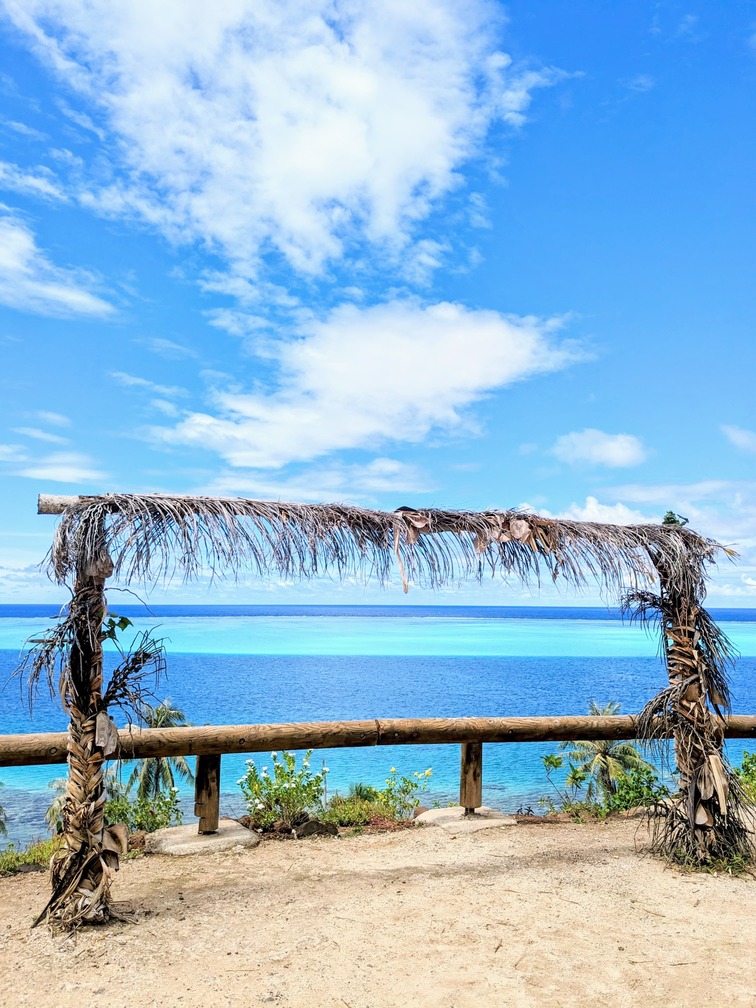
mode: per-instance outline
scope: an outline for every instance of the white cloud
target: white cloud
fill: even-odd
[[[70,418],[62,414],[56,412],[40,410],[34,414],[40,421],[45,422],[54,426],[67,427],[71,425]]]
[[[484,396],[521,380],[563,368],[581,357],[573,345],[557,343],[553,338],[561,322],[505,316],[493,311],[475,311],[450,302],[425,306],[413,301],[394,301],[364,309],[350,305],[338,307],[326,319],[301,322],[297,339],[265,348],[276,357],[280,372],[278,389],[215,393],[216,414],[191,413],[173,428],[156,428],[151,435],[159,441],[211,449],[234,467],[268,468],[311,459],[342,449],[371,448],[386,441],[420,442],[433,430],[457,429],[465,422],[464,411]]]
[[[199,355],[192,349],[169,339],[158,337],[144,337],[138,341],[156,354],[166,359],[173,360],[185,358],[195,358]]]
[[[0,208],[0,303],[17,310],[55,316],[83,316],[103,317],[113,313],[113,306],[89,290],[94,284],[93,278],[84,272],[55,266],[37,246],[34,235],[22,221],[8,213],[2,213]]]
[[[351,501],[371,499],[377,494],[389,492],[393,494],[411,494],[428,493],[435,488],[416,467],[391,458],[377,458],[368,463],[348,465],[336,463],[325,466],[309,466],[294,475],[277,478],[263,472],[225,472],[197,492],[215,495],[239,495],[265,499],[316,501],[322,502],[347,499]]]
[[[610,505],[602,504],[593,496],[587,496],[584,505],[574,503],[555,517],[577,521],[594,522],[622,525],[644,524],[658,522],[658,516],[650,516],[629,508],[624,504],[620,502]]]
[[[76,484],[80,483],[101,482],[107,478],[107,474],[93,467],[93,462],[88,456],[77,452],[56,452],[32,462],[21,469],[15,470],[14,475],[34,479]]]
[[[64,193],[54,181],[52,171],[39,165],[35,170],[30,171],[8,162],[0,162],[0,188],[10,191],[45,199],[65,199]]]
[[[627,467],[641,464],[646,459],[646,452],[642,443],[637,437],[627,434],[609,434],[596,429],[585,429],[578,432],[572,432],[558,437],[551,450],[552,454],[561,461],[570,464],[581,463],[598,466],[617,467]]]
[[[107,123],[119,142],[108,146],[121,160],[122,179],[103,190],[93,186],[84,201],[104,212],[140,215],[176,239],[205,241],[245,273],[253,272],[260,254],[273,250],[297,270],[317,274],[357,238],[398,251],[438,198],[460,185],[459,168],[477,153],[488,130],[497,120],[516,128],[523,123],[534,89],[553,83],[560,75],[554,71],[517,68],[498,47],[504,20],[497,5],[480,0],[386,0],[380,4],[361,0],[262,0],[254,4],[233,0],[214,5],[198,0],[99,0],[79,4],[62,0],[5,1],[8,14],[61,76],[90,100],[93,115]]]
[[[631,78],[627,79],[622,82],[627,89],[638,93],[642,93],[650,91],[656,86],[656,82],[654,78],[647,74],[639,74]]]
[[[68,439],[62,436],[44,431],[38,428],[24,427],[14,428],[14,433],[20,434],[29,438],[55,444],[64,444],[68,443]]]
[[[0,444],[0,462],[13,462],[22,461],[25,457],[25,453],[21,446],[16,445]]]
[[[737,550],[742,555],[738,567],[742,569],[744,565],[756,565],[756,481],[707,480],[688,484],[671,483],[650,485],[632,484],[616,486],[605,491],[624,501],[657,506],[657,521],[669,508],[689,519],[690,526],[701,533]]]
[[[121,385],[128,388],[139,388],[150,392],[159,396],[169,397],[179,397],[187,395],[186,389],[176,386],[165,386],[144,378],[119,371],[112,371],[109,376]]]
[[[730,425],[722,425],[721,429],[729,441],[737,447],[750,453],[756,453],[756,432]]]

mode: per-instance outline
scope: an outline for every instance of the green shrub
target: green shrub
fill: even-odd
[[[125,823],[130,833],[140,830],[151,832],[174,825],[179,825],[182,821],[177,788],[171,788],[168,793],[162,792],[150,798],[138,797],[132,801],[124,794],[114,796],[107,801],[105,808],[105,824]]]
[[[367,825],[375,819],[394,819],[390,808],[379,800],[354,797],[351,794],[345,797],[336,795],[329,803],[327,808],[319,816],[320,821],[333,823],[339,826],[360,826]]]
[[[272,774],[265,765],[258,771],[253,759],[246,761],[247,771],[238,783],[242,790],[253,828],[269,830],[277,827],[289,831],[306,819],[308,814],[322,807],[325,776],[329,770],[325,767],[316,774],[310,768],[311,749],[303,757],[301,768],[297,768],[295,755],[283,750],[280,756],[275,752],[271,753]]]
[[[608,809],[612,811],[622,811],[637,807],[653,805],[660,802],[669,795],[669,788],[659,784],[657,773],[650,769],[638,767],[617,778],[615,793],[610,796],[608,803]]]
[[[742,766],[738,768],[733,769],[738,778],[748,801],[756,805],[756,753],[743,752]]]
[[[17,874],[26,865],[36,865],[47,868],[51,858],[59,842],[58,837],[49,840],[33,842],[24,849],[20,849],[14,844],[8,844],[5,850],[0,852],[0,876]]]
[[[416,772],[410,777],[398,775],[396,768],[392,767],[386,780],[386,787],[378,792],[379,801],[387,807],[390,813],[390,818],[397,820],[404,820],[410,818],[414,810],[419,804],[418,792],[428,790],[428,781],[433,771],[429,768],[423,772]]]

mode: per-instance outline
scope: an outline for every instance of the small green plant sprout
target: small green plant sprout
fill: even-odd
[[[414,772],[411,778],[400,774],[395,767],[391,767],[386,782],[386,787],[379,792],[380,801],[389,809],[392,819],[403,820],[410,818],[414,810],[419,804],[418,792],[426,791],[432,772],[431,767],[421,772]]]
[[[7,820],[5,811],[2,805],[0,805],[0,836],[7,836]],[[5,785],[0,781],[0,788]]]
[[[271,753],[272,770],[265,764],[259,771],[253,759],[246,761],[247,771],[238,782],[245,800],[253,827],[265,831],[276,829],[289,832],[307,819],[309,813],[322,808],[325,779],[328,769],[325,765],[317,774],[309,767],[313,750],[308,750],[298,769],[294,754],[284,751]]]

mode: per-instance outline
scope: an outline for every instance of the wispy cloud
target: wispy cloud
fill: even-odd
[[[585,464],[594,466],[617,467],[626,467],[638,465],[646,459],[646,451],[640,439],[630,434],[610,434],[591,428],[559,436],[550,451],[558,460],[570,464]]]
[[[36,440],[57,444],[64,444],[68,443],[68,438],[42,430],[38,428],[24,427],[14,428],[14,433]]]
[[[107,473],[94,467],[94,463],[87,455],[76,452],[57,452],[34,461],[15,471],[13,475],[34,479],[74,484],[87,483],[99,483],[107,478]]]
[[[721,430],[732,444],[745,451],[751,453],[756,453],[756,432],[735,426],[727,425],[722,425]]]
[[[265,468],[280,467],[294,461],[307,461],[342,449],[374,448],[386,442],[420,442],[433,430],[470,429],[466,409],[486,395],[525,379],[564,368],[582,357],[576,346],[555,340],[561,321],[505,316],[493,311],[475,311],[450,302],[428,305],[402,300],[365,308],[343,305],[321,320],[309,320],[301,324],[295,339],[266,347],[279,369],[278,386],[270,390],[216,392],[213,413],[191,413],[173,428],[155,428],[151,435],[160,442],[195,446],[214,451],[233,467]]]
[[[560,79],[557,71],[517,66],[500,48],[503,20],[495,6],[475,0],[418,0],[412,3],[336,0],[326,8],[310,0],[190,5],[191,15],[175,0],[156,5],[150,0],[115,3],[106,0],[74,5],[30,0],[5,8],[17,27],[28,34],[49,64],[87,99],[99,123],[89,125],[99,136],[102,122],[121,142],[108,148],[123,151],[121,178],[106,188],[90,187],[89,204],[105,213],[140,215],[175,239],[206,242],[244,273],[255,272],[260,256],[271,252],[302,273],[318,274],[357,240],[395,252],[413,238],[416,224],[427,216],[438,199],[460,185],[459,167],[476,155],[490,126],[498,121],[517,129],[524,121],[535,90]]]
[[[118,371],[114,371],[109,374],[117,383],[127,388],[131,388],[144,390],[152,394],[169,398],[186,396],[187,392],[185,389],[177,386],[168,386],[159,384],[147,379],[124,372]]]
[[[647,74],[639,74],[633,77],[622,80],[623,86],[629,90],[638,93],[644,93],[650,91],[656,86],[656,82],[654,78]]]
[[[64,268],[52,264],[42,250],[38,248],[34,235],[25,223],[4,208],[0,208],[0,303],[17,310],[45,315],[105,317],[113,313],[113,306],[92,291],[95,284],[94,278],[83,271]]]
[[[54,426],[63,427],[68,427],[72,424],[70,418],[62,414],[56,412],[44,410],[38,410],[33,414],[37,419],[43,422]]]
[[[25,458],[25,452],[22,446],[10,444],[0,444],[0,462],[14,462],[23,461]]]
[[[52,172],[47,168],[40,166],[32,170],[22,168],[17,165],[6,162],[0,162],[0,187],[5,190],[44,199],[62,200],[66,198],[64,193],[55,180]]]
[[[159,356],[169,360],[176,360],[184,358],[196,358],[198,355],[196,351],[182,344],[176,342],[172,340],[160,337],[144,337],[139,340],[140,343]]]
[[[374,499],[375,495],[389,492],[393,494],[425,494],[435,489],[435,485],[415,466],[391,458],[379,457],[366,464],[334,464],[323,466],[307,466],[292,475],[271,477],[270,473],[229,471],[221,474],[197,492],[213,494],[251,496],[263,499],[329,501],[348,499],[354,501]]]

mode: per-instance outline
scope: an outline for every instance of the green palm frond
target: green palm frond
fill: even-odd
[[[137,798],[149,800],[155,797],[161,792],[166,792],[175,786],[175,775],[184,780],[192,781],[194,776],[189,765],[183,756],[175,757],[156,757],[133,761],[124,761],[124,764],[134,764],[128,779],[127,788],[129,792],[135,787]],[[145,728],[169,728],[188,725],[183,711],[173,706],[170,696],[156,706],[145,705],[141,715]]]

